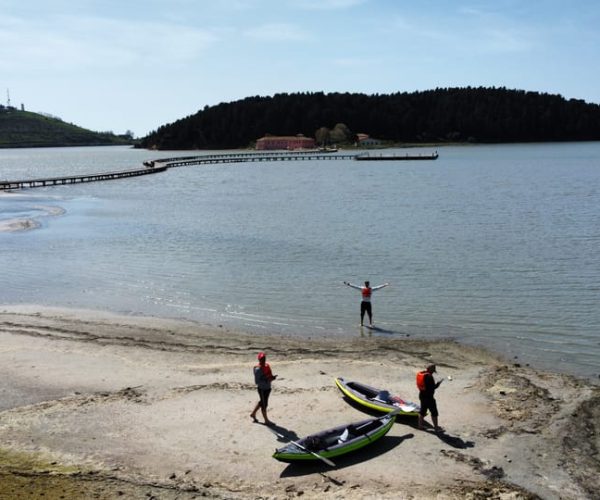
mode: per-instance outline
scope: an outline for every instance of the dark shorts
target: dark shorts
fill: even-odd
[[[420,407],[420,415],[425,416],[428,410],[432,417],[438,417],[438,413],[436,401],[434,397],[425,395],[425,394],[421,392],[419,393]]]
[[[361,301],[361,316],[364,316],[365,312],[370,316],[372,311],[371,304],[371,302],[369,302]]]
[[[269,396],[271,391],[271,389],[262,389],[258,388],[258,390],[260,401],[261,408],[266,409],[267,409],[268,405]]]

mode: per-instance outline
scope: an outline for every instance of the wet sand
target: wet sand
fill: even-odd
[[[600,389],[586,381],[507,362],[486,351],[444,341],[428,342],[355,335],[347,340],[250,335],[221,328],[210,328],[187,322],[32,307],[0,307],[0,442],[0,498],[38,497],[43,492],[45,498],[295,498],[593,498],[600,489]],[[356,454],[335,459],[336,469],[321,463],[300,466],[280,463],[270,456],[283,443],[265,426],[248,417],[257,399],[252,373],[258,351],[265,351],[277,379],[274,383],[269,414],[279,433],[294,437],[365,418],[364,414],[345,402],[333,381],[337,375],[382,387],[409,400],[418,399],[414,373],[432,361],[438,364],[437,379],[446,378],[436,394],[444,435],[416,429],[416,418],[401,418],[385,438]]]
[[[36,229],[41,226],[39,223],[33,220],[24,218],[16,218],[14,219],[0,221],[0,232],[16,232]]]

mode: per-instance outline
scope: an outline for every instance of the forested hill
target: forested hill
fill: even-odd
[[[110,132],[95,132],[63,121],[59,118],[43,114],[30,112],[0,105],[0,148],[39,147],[110,145],[124,145],[133,143],[132,135],[116,135]]]
[[[303,134],[312,138],[321,127],[332,128],[341,122],[353,133],[365,133],[374,138],[398,143],[463,142],[521,142],[546,141],[600,140],[600,106],[573,99],[568,100],[559,95],[553,95],[500,88],[468,88],[439,89],[410,93],[397,93],[386,95],[371,95],[344,93],[308,93],[278,94],[272,97],[250,97],[234,102],[207,107],[195,114],[161,127],[141,140],[140,147],[163,149],[220,149],[246,147],[265,134],[280,135]]]

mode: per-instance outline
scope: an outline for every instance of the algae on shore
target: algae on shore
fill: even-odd
[[[19,452],[0,448],[0,500],[11,500],[23,498],[43,498],[49,500],[59,500],[91,498],[105,500],[121,497],[134,500],[156,498],[169,500],[174,499],[191,499],[203,496],[197,488],[184,489],[162,485],[137,483],[109,476],[102,472],[70,465],[63,465],[34,453]]]

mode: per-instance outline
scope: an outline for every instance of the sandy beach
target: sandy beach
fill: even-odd
[[[0,498],[107,498],[430,498],[594,498],[600,490],[600,388],[569,376],[544,372],[499,358],[488,352],[444,341],[428,342],[354,334],[348,340],[250,335],[216,326],[209,328],[186,322],[24,306],[0,308],[1,370],[0,427]],[[333,426],[367,418],[346,402],[333,380],[339,376],[386,388],[408,400],[418,400],[414,373],[432,361],[438,365],[437,379],[446,379],[436,394],[444,434],[417,430],[415,418],[400,418],[386,437],[356,454],[338,458],[334,469],[325,464],[289,465],[274,460],[271,453],[283,443],[265,426],[248,417],[257,399],[252,373],[258,351],[265,351],[277,379],[274,383],[269,413],[279,433],[296,438]]]

